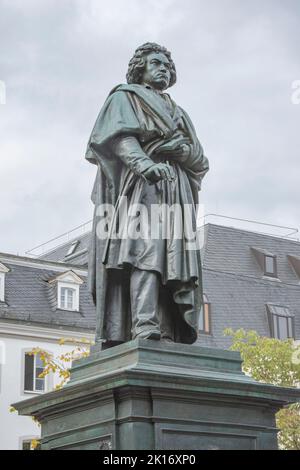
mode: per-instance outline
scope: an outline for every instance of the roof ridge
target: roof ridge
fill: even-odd
[[[71,244],[76,241],[80,241],[85,237],[89,236],[91,233],[91,231],[89,231],[77,237],[75,237],[58,245],[46,252],[39,256],[38,255],[38,259],[43,259],[43,257],[50,255],[62,247]],[[49,242],[45,242],[45,244],[47,243]]]
[[[203,225],[208,227],[208,232],[210,226],[213,227],[217,227],[223,229],[225,229],[237,232],[237,231],[255,234],[255,235],[259,235],[266,238],[273,238],[277,240],[284,241],[288,241],[293,243],[300,244],[300,240],[292,239],[282,235],[276,235],[264,233],[248,229],[223,225],[218,224],[209,222]]]
[[[59,268],[65,267],[70,270],[74,269],[77,270],[82,270],[86,271],[87,270],[85,266],[83,265],[78,265],[70,263],[66,263],[62,261],[56,261],[46,260],[42,258],[38,258],[28,257],[22,255],[18,255],[9,253],[0,252],[0,260],[1,262],[6,259],[14,261],[22,261],[25,263],[27,262],[31,264],[32,263],[38,265],[45,265],[43,266],[49,265],[55,267],[61,267]]]

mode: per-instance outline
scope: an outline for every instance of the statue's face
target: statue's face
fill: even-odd
[[[171,67],[168,58],[162,53],[158,53],[155,52],[148,54],[145,60],[146,64],[142,80],[144,84],[148,84],[152,87],[156,89],[161,91],[168,88],[169,86],[171,75],[170,69]]]

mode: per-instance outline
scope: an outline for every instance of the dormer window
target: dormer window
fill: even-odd
[[[57,308],[68,311],[79,311],[80,291],[80,285],[84,282],[76,273],[72,271],[67,272],[62,274],[47,282],[57,284]]]
[[[73,254],[78,246],[79,244],[79,240],[76,240],[72,242],[66,255],[66,257],[67,257]]]
[[[294,315],[287,306],[271,304],[267,304],[267,309],[271,336],[276,339],[285,340],[289,338],[294,338]]]
[[[300,278],[300,257],[298,256],[292,255],[288,255],[288,259],[294,271],[298,278],[299,280]]]
[[[76,289],[69,287],[61,287],[60,290],[60,303],[59,308],[67,310],[78,310],[76,303]]]
[[[5,300],[5,281],[6,273],[9,272],[9,268],[8,268],[4,265],[1,262],[0,265],[0,302],[4,302]]]
[[[277,277],[277,269],[276,256],[264,255],[264,273],[266,276]]]
[[[259,265],[264,276],[278,279],[277,266],[277,257],[272,253],[262,248],[252,247],[252,252],[254,253],[256,261],[257,261]]]

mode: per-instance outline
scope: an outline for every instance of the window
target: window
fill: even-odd
[[[253,252],[261,270],[264,276],[266,276],[270,278],[274,278],[274,280],[279,280],[278,278],[277,267],[277,256],[263,248],[251,247],[252,252]]]
[[[211,305],[206,295],[204,293],[203,298],[203,305],[200,312],[199,327],[199,333],[204,334],[211,334]]]
[[[4,302],[5,300],[5,277],[7,272],[9,272],[9,269],[4,265],[0,262],[0,302]]]
[[[277,267],[276,258],[275,256],[265,255],[264,260],[264,273],[266,276],[277,277]]]
[[[24,378],[24,391],[29,392],[36,392],[40,393],[44,392],[45,388],[45,378],[38,377],[40,376],[44,369],[43,364],[39,354],[35,354],[25,353]]]
[[[59,282],[58,285],[58,308],[65,310],[72,311],[79,311],[79,285],[70,285],[70,283],[63,283]]]
[[[284,340],[290,338],[294,338],[294,315],[290,311],[288,307],[281,306],[277,305],[269,304],[267,306],[271,336],[277,339]]]
[[[287,257],[294,271],[298,278],[299,280],[300,278],[300,257],[293,255],[287,255]]]
[[[75,310],[75,302],[76,290],[72,288],[68,287],[61,287],[60,292],[60,308],[67,310]]]
[[[4,302],[5,296],[5,274],[0,272],[0,302]]]
[[[79,242],[80,241],[76,240],[72,242],[68,251],[66,255],[66,257],[74,253],[75,251],[78,246]]]
[[[39,441],[38,443],[39,438],[37,437],[30,439],[28,438],[23,440],[22,443],[22,450],[39,450],[41,449],[41,445]],[[34,448],[33,445],[32,445],[34,441],[36,441],[36,445]]]
[[[31,450],[31,440],[24,440],[22,443],[22,450]]]

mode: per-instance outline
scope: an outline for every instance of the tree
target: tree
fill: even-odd
[[[224,335],[232,337],[232,344],[230,350],[239,351],[243,360],[243,371],[258,381],[284,387],[299,387],[300,383],[300,347],[296,347],[293,340],[289,339],[284,341],[276,339],[259,336],[256,331],[252,331],[225,329]],[[280,431],[278,435],[278,440],[280,449],[291,450],[300,450],[300,404],[293,404],[279,411],[276,416],[277,425]]]
[[[70,379],[70,369],[73,361],[89,356],[89,347],[93,344],[90,340],[83,338],[79,340],[71,338],[63,338],[59,340],[59,345],[72,344],[74,349],[66,353],[56,356],[38,347],[32,349],[29,353],[30,354],[39,356],[43,364],[43,372],[39,376],[39,378],[44,378],[51,373],[59,375],[60,382],[55,386],[55,390],[62,388],[65,383]]]

